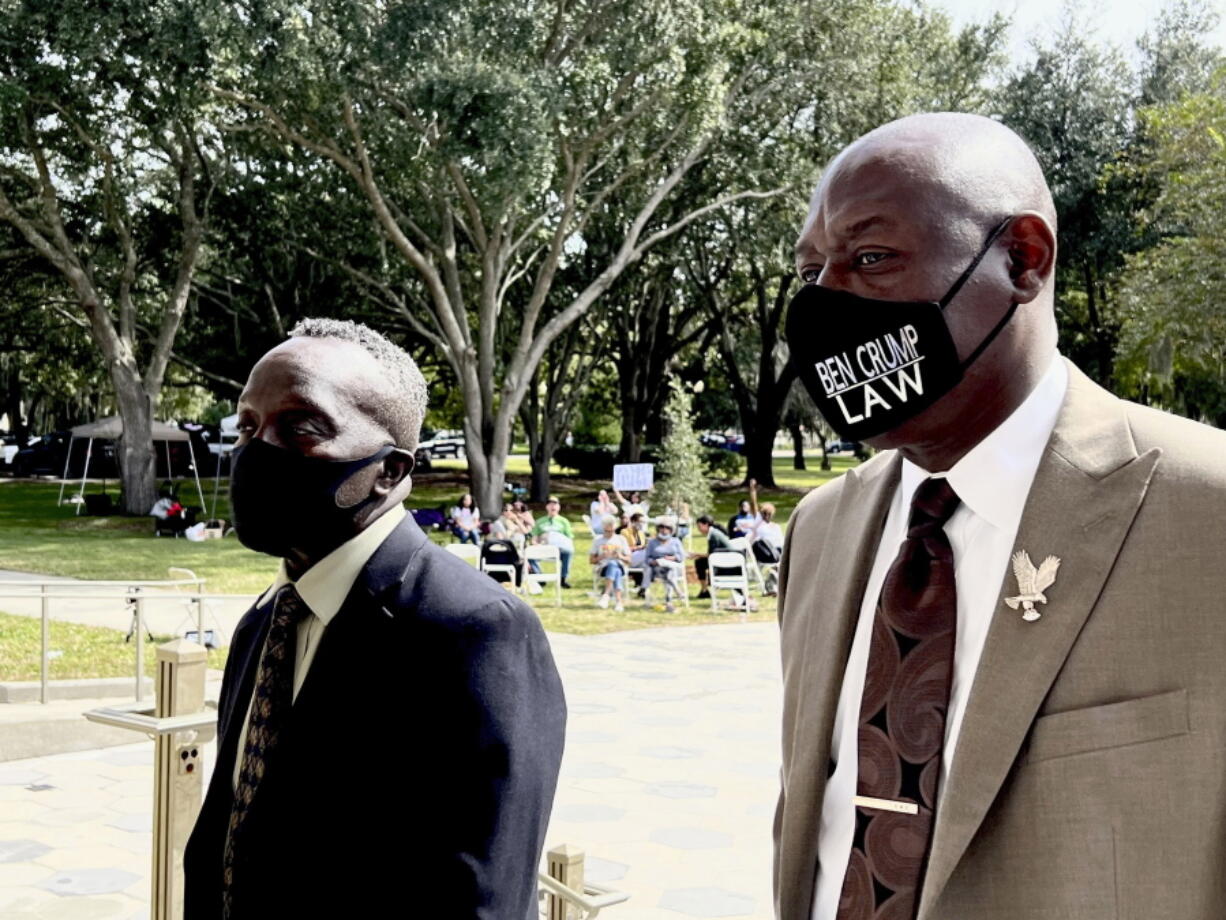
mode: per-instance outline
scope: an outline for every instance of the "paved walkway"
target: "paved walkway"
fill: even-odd
[[[73,578],[43,575],[0,569],[0,610],[22,616],[41,617],[41,605],[38,583],[54,583],[53,594],[81,595],[81,597],[52,597],[50,603],[50,620],[113,628],[126,631],[130,628],[132,613],[125,603],[123,586],[92,587]],[[150,588],[145,590],[144,618],[149,631],[157,635],[181,635],[184,630],[194,628],[197,614],[195,605],[187,597],[190,586],[179,588]],[[226,644],[235,627],[256,596],[235,595],[205,600],[205,629],[221,628]],[[23,583],[18,585],[1,584],[12,581]],[[110,597],[96,597],[100,594],[114,595]]]
[[[628,632],[593,637],[551,636],[570,702],[569,740],[547,845],[569,842],[588,852],[587,878],[632,893],[630,902],[608,910],[610,920],[676,920],[686,917],[770,918],[770,823],[777,787],[780,687],[777,659],[777,631],[773,624],[731,624]],[[64,920],[147,917],[152,775],[152,741],[129,746],[0,764],[0,917]]]

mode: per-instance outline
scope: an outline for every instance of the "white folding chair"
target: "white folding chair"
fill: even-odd
[[[730,539],[730,545],[732,549],[743,555],[748,573],[754,577],[758,584],[761,592],[765,595],[766,587],[764,574],[752,551],[751,545],[748,537],[738,537]]]
[[[526,592],[531,584],[546,584],[551,582],[555,585],[556,605],[561,607],[561,556],[558,547],[544,544],[531,544],[525,547],[523,558],[525,567],[522,582],[522,589]],[[532,562],[537,564],[540,571],[532,571]],[[552,565],[552,571],[545,570],[545,565]]]
[[[736,590],[742,593],[743,605],[742,610],[747,612],[749,603],[749,581],[747,559],[742,553],[734,551],[718,551],[709,555],[708,588],[710,594],[713,611],[721,608],[716,594],[718,590],[728,590],[734,599]]]
[[[454,543],[444,545],[445,550],[458,557],[474,567],[480,569],[480,547],[466,543]]]
[[[689,610],[689,593],[686,578],[686,567],[684,562],[664,562],[663,564],[669,572],[666,578],[653,579],[652,586],[659,584],[663,586],[667,583],[671,585],[677,595],[678,594],[684,607]],[[649,586],[645,598],[650,603],[651,586]],[[666,587],[664,590],[666,599],[669,593]]]

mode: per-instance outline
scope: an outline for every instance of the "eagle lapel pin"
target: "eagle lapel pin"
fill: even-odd
[[[1022,550],[1014,554],[1012,558],[1013,571],[1018,584],[1018,595],[1005,598],[1005,603],[1012,609],[1017,610],[1021,606],[1023,610],[1023,619],[1028,622],[1037,621],[1042,614],[1034,607],[1036,603],[1047,603],[1047,598],[1043,592],[1054,583],[1061,561],[1058,557],[1048,555],[1037,569],[1026,551]]]

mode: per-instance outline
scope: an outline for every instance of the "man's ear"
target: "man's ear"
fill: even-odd
[[[1048,283],[1054,271],[1057,247],[1055,233],[1047,219],[1036,211],[1024,211],[1014,218],[1003,235],[1004,243],[1008,247],[1010,279],[1014,289],[1014,301],[1018,303],[1028,303],[1034,300]]]
[[[389,493],[410,477],[415,465],[415,459],[412,454],[405,450],[397,449],[382,460],[380,472],[374,484],[375,491],[384,494]]]

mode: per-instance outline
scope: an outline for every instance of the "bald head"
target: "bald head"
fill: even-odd
[[[875,175],[886,171],[911,184],[940,207],[949,233],[955,237],[980,236],[980,230],[1011,214],[1037,212],[1056,230],[1056,210],[1039,162],[1025,142],[1009,128],[984,116],[961,113],[926,113],[897,119],[877,128],[853,142],[830,162],[813,196],[808,217],[812,220],[829,190],[867,170]]]
[[[1057,341],[1054,320],[1055,208],[1039,163],[1023,140],[1005,126],[981,116],[933,112],[887,123],[853,142],[828,165],[815,192],[795,251],[801,280],[878,301],[945,303],[956,280],[974,263],[977,267],[942,313],[960,361],[979,355],[955,389],[901,427],[871,442],[877,447],[900,447],[930,471],[975,443],[1020,402],[1051,359]],[[1006,315],[1012,316],[998,334],[994,330]]]

